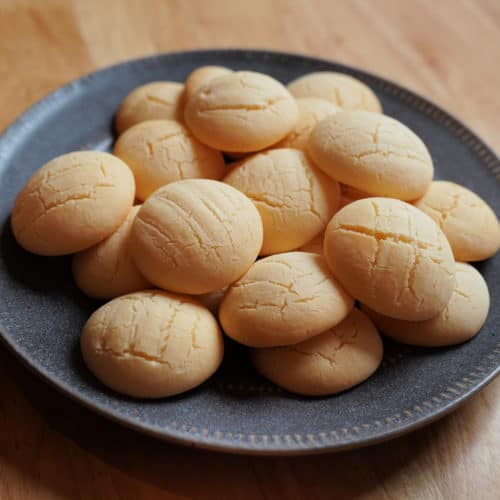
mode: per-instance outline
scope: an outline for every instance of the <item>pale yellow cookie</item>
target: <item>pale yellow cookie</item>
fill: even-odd
[[[324,255],[324,232],[322,232],[307,243],[303,245],[299,248],[300,251],[307,252],[315,253],[320,255]]]
[[[222,154],[218,151],[212,149],[198,141],[189,130],[179,123],[171,120],[154,120],[140,123],[130,128],[120,136],[114,148],[114,154],[122,159],[130,168],[134,174],[136,185],[136,197],[142,201],[158,188],[174,181],[191,178],[200,178],[221,179],[226,169]]]
[[[224,183],[205,179],[189,179],[170,184],[159,189],[145,201],[138,214],[134,223],[132,238],[132,251],[136,264],[145,277],[158,287],[181,293],[202,294],[218,290],[234,282],[246,272],[258,256],[262,244],[263,232],[261,219],[257,210],[250,200],[238,190]]]
[[[310,97],[322,98],[329,101],[339,107],[347,109],[357,109],[370,111],[381,113],[382,109],[380,102],[372,90],[364,83],[348,75],[334,72],[315,72],[300,77],[288,84],[288,89],[295,98]]]
[[[380,336],[370,319],[355,307],[346,318],[336,326],[312,338],[294,345],[259,349],[253,349],[251,356],[257,371],[277,385],[291,392],[309,396],[317,396],[333,394],[346,390],[362,382],[372,375],[381,363],[383,352],[383,346]]]
[[[128,166],[118,158],[106,153],[91,151],[80,151],[66,154],[53,159],[33,174],[17,197],[12,213],[11,222],[15,237],[19,244],[27,250],[37,254],[51,256],[69,254],[89,248],[112,234],[125,219],[133,204],[135,192],[134,178]]]
[[[273,149],[266,152],[255,155],[241,162],[229,172],[224,181],[241,191],[253,201],[262,218],[264,230],[264,239],[260,255],[266,255],[293,250],[306,243],[323,230],[339,206],[340,191],[338,183],[327,176],[313,165],[302,151],[294,149]]]
[[[198,90],[201,87],[217,77],[227,75],[233,71],[223,66],[202,66],[190,73],[186,80],[185,84],[184,97],[185,101],[189,100]]]
[[[183,101],[182,97],[184,89],[184,85],[178,82],[162,81],[149,83],[138,87],[128,94],[121,104],[117,112],[115,123],[117,131],[120,134],[132,126],[143,121],[164,119],[183,120]]]
[[[497,252],[500,246],[500,226],[496,215],[487,203],[477,195],[468,189],[452,182],[444,181],[434,181],[424,196],[415,202],[416,206],[436,221],[445,234],[451,246],[456,260],[461,261],[477,261],[489,258]]]
[[[130,236],[134,220],[141,206],[134,206],[121,226],[110,236],[96,245],[74,255],[72,265],[73,276],[78,287],[88,296],[99,299],[109,299],[129,293],[149,288],[150,284],[141,274],[133,261],[130,250]]]
[[[403,200],[414,200],[422,196],[430,185],[433,175],[433,165],[431,157],[426,147],[419,137],[403,124],[387,116],[366,111],[342,111],[323,120],[312,131],[308,145],[308,152],[317,166],[339,182],[374,195],[391,197]]]
[[[84,326],[81,338],[81,350],[86,364],[98,379],[113,390],[133,397],[158,398],[175,395],[196,387],[210,377],[218,368],[222,360],[224,350],[222,336],[217,322],[210,311],[193,299],[160,291],[149,290],[119,297],[107,303],[94,312]]]
[[[335,214],[325,232],[325,257],[333,273],[351,295],[381,314],[410,321],[427,320],[441,312],[449,301],[455,284],[455,264],[450,246],[443,233],[432,219],[413,206],[395,199],[381,198],[367,198],[351,203]]]
[[[212,147],[223,151],[243,153],[257,151],[272,145],[286,136],[294,127],[298,117],[298,108],[295,100],[281,83],[267,75],[248,71],[240,71],[216,78],[204,85],[191,97],[186,105],[184,117],[188,126],[199,140]]]
[[[295,344],[320,333],[334,326],[344,319],[353,307],[354,301],[331,274],[323,257],[315,254],[302,252],[291,252],[271,256],[257,261],[241,279],[229,288],[219,308],[219,318],[225,333],[238,342],[253,347],[268,347]]]
[[[291,132],[281,141],[272,147],[285,148],[292,148],[306,150],[310,134],[316,124],[328,116],[339,111],[339,107],[324,99],[313,97],[296,98],[299,112],[297,121]]]
[[[394,319],[379,314],[363,305],[363,308],[383,333],[395,340],[403,343],[421,346],[433,347],[446,346],[460,343],[470,339],[478,333],[487,318],[490,301],[487,285],[480,273],[471,265],[463,263],[456,263],[456,283],[451,298],[445,308],[436,316],[428,320],[420,322],[413,322]]]

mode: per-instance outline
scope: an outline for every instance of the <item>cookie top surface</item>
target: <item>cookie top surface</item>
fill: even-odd
[[[293,344],[314,336],[342,321],[353,307],[354,301],[331,274],[322,256],[316,254],[301,252],[290,252],[267,257],[256,262],[242,278],[229,288],[219,308],[219,318],[225,332],[236,341],[254,347],[266,347]]]
[[[291,131],[298,118],[298,108],[296,102],[284,86],[276,80],[264,74],[247,71],[239,71],[213,79],[199,89],[188,101],[184,114],[186,123],[198,139],[213,148],[229,152],[249,152],[261,150],[279,141]]]
[[[339,206],[340,192],[338,183],[326,175],[312,164],[305,154],[299,150],[283,148],[270,150],[253,156],[241,162],[229,172],[224,181],[241,191],[253,201],[262,218],[264,230],[264,240],[260,255],[265,255],[293,250],[306,243],[323,230]]]
[[[261,249],[263,234],[261,218],[251,200],[233,187],[221,182],[204,179],[189,179],[169,184],[159,189],[145,201],[134,222],[132,238],[132,251],[136,264],[145,277],[158,287],[182,293],[201,294],[219,290],[240,278],[254,262]]]
[[[42,255],[62,255],[77,252],[96,244],[113,233],[124,220],[132,207],[135,194],[135,185],[133,176],[127,165],[118,158],[106,153],[91,151],[79,151],[60,156],[50,161],[33,174],[17,197],[12,213],[11,221],[14,234],[20,245],[31,252]]]
[[[416,206],[436,221],[446,235],[451,246],[456,260],[461,261],[477,261],[491,257],[497,252],[500,246],[500,226],[497,216],[486,202],[476,194],[464,187],[452,182],[444,181],[434,181],[424,196],[415,202]]]
[[[395,199],[381,198],[366,198],[349,204],[334,215],[325,232],[325,257],[333,273],[351,295],[378,312],[395,318],[416,321],[429,319],[444,309],[451,296],[455,282],[455,263],[451,249],[445,236],[434,221],[413,206]]]
[[[104,384],[117,391],[132,396],[149,398],[175,395],[197,386],[209,377],[219,366],[223,356],[223,340],[217,321],[207,309],[192,298],[155,290],[149,290],[119,297],[105,304],[92,314],[82,330],[81,345],[83,357],[88,367]]]
[[[313,130],[308,141],[308,152],[315,164],[329,175],[340,182],[376,196],[386,196],[408,201],[417,199],[425,193],[431,183],[434,171],[431,156],[421,139],[401,122],[387,116],[367,111],[342,111],[323,119]]]
[[[130,168],[134,175],[136,183],[136,197],[141,200],[145,200],[150,194],[163,185],[179,180],[193,178],[200,178],[221,179],[226,169],[223,157],[221,153],[199,142],[186,127],[173,120],[151,120],[134,125],[123,133],[116,142],[114,149],[114,154],[122,159]]]

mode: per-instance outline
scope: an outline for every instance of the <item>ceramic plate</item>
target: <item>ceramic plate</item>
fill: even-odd
[[[495,154],[473,133],[454,118],[424,99],[388,81],[342,65],[302,56],[258,51],[217,50],[168,54],[129,62],[91,74],[59,89],[26,112],[0,138],[0,332],[3,342],[42,378],[77,401],[120,423],[159,438],[201,447],[238,453],[271,454],[301,454],[363,446],[403,434],[446,414],[494,378],[500,367],[500,256],[478,265],[490,288],[492,309],[482,331],[471,341],[457,347],[431,350],[386,343],[383,364],[374,376],[360,386],[336,396],[308,399],[286,393],[260,377],[253,370],[242,347],[228,341],[224,362],[217,374],[200,387],[178,397],[155,401],[132,400],[107,390],[85,368],[79,350],[79,333],[88,316],[99,304],[86,298],[72,283],[69,258],[43,258],[26,253],[15,243],[10,229],[9,215],[16,195],[30,175],[53,156],[80,149],[109,150],[113,141],[113,116],[120,102],[134,87],[153,80],[183,80],[197,66],[211,64],[265,72],[285,83],[305,73],[325,70],[345,72],[363,80],[377,93],[387,114],[400,120],[416,132],[426,143],[433,157],[437,178],[448,179],[466,185],[480,195],[500,214],[500,162]]]

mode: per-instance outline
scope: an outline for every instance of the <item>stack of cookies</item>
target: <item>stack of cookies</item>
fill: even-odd
[[[481,274],[468,263],[493,257],[500,246],[500,227],[496,215],[484,201],[466,188],[447,181],[433,181],[433,161],[423,141],[402,123],[384,114],[376,94],[362,82],[343,74],[328,72],[311,73],[285,85],[267,75],[207,65],[192,72],[185,82],[151,82],[130,92],[116,113],[117,138],[112,154],[90,151],[70,152],[49,162],[33,175],[17,198],[12,214],[12,227],[18,243],[31,252],[48,256],[73,254],[73,273],[77,286],[88,296],[107,302],[94,312],[82,330],[81,347],[86,366],[108,387],[133,397],[158,398],[178,394],[201,384],[217,370],[224,356],[223,334],[248,347],[251,360],[262,375],[283,388],[302,395],[326,395],[344,391],[362,382],[377,370],[384,352],[379,332],[403,344],[438,347],[466,341],[478,333],[486,319],[489,307],[488,288]]]

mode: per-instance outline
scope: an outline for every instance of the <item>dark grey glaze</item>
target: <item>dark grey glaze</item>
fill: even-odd
[[[224,363],[214,377],[198,388],[178,397],[156,401],[131,400],[108,391],[85,368],[80,355],[78,341],[81,328],[88,316],[99,304],[83,296],[72,283],[69,258],[44,258],[31,255],[17,246],[10,230],[9,215],[16,195],[30,175],[44,163],[55,156],[77,149],[109,149],[113,139],[112,125],[113,115],[124,96],[136,86],[152,80],[182,80],[197,66],[208,64],[226,65],[234,69],[250,69],[270,74],[285,83],[305,73],[322,70],[343,71],[368,83],[382,101],[385,112],[410,126],[427,144],[434,160],[437,177],[458,182],[473,189],[500,213],[499,179],[500,163],[496,155],[462,124],[426,100],[385,80],[338,64],[302,56],[258,51],[215,50],[168,54],[129,62],[86,76],[54,92],[20,117],[0,138],[0,328],[2,340],[30,367],[47,381],[79,402],[120,423],[163,439],[227,452],[265,454],[297,454],[336,450],[365,445],[394,437],[423,425],[447,413],[496,376],[500,367],[500,337],[497,329],[500,319],[500,256],[477,265],[490,287],[492,308],[485,326],[476,338],[460,346],[435,350],[400,346],[386,341],[383,364],[376,374],[363,384],[338,396],[308,399],[287,394],[258,376],[253,370],[242,347],[228,341]]]

